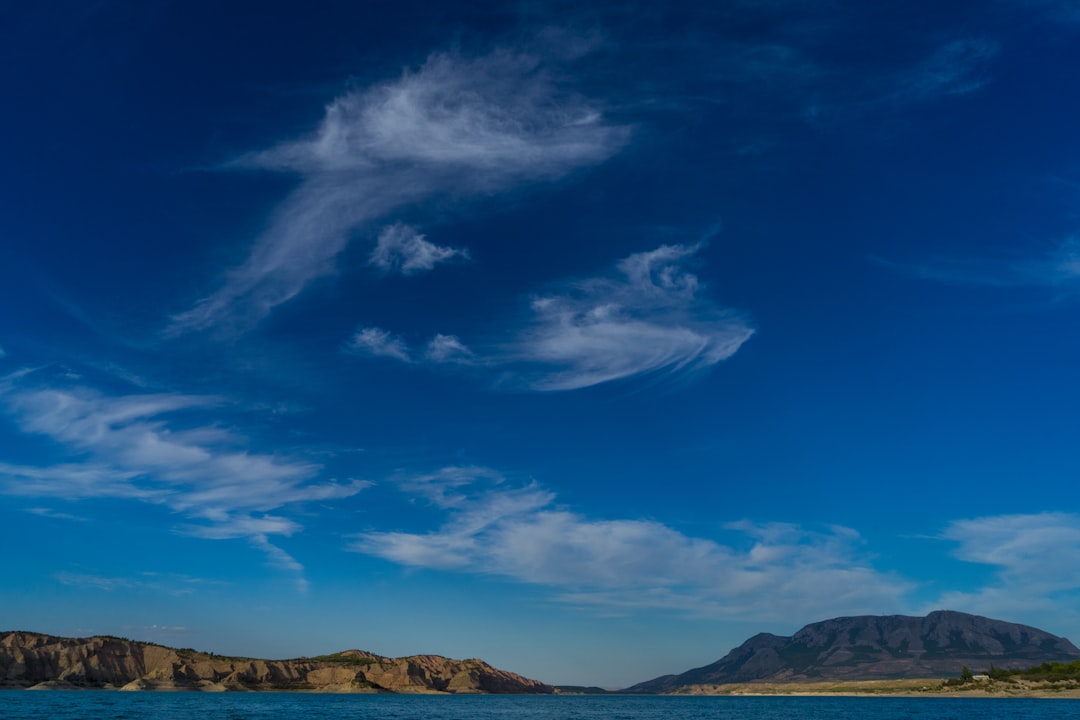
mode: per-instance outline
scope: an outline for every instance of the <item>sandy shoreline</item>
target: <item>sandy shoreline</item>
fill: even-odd
[[[982,682],[961,686],[944,685],[944,678],[930,679],[764,683],[744,683],[688,686],[666,696],[727,697],[871,697],[894,698],[991,698],[1080,699],[1080,683],[1061,683],[1033,682],[1021,680],[1013,682],[998,681]],[[120,687],[115,686],[91,687],[75,685],[64,681],[49,681],[28,687],[0,686],[0,690],[140,692],[278,692],[291,693],[367,694],[376,692],[369,688],[362,689],[333,686],[317,688],[283,688],[279,687],[253,688],[228,687],[215,683],[185,684],[170,682],[147,682],[133,683]],[[415,691],[400,693],[408,695],[440,695],[448,693]],[[570,691],[561,695],[579,695]]]
[[[750,696],[771,697],[775,696],[894,697],[1044,698],[1080,699],[1080,686],[1075,683],[1059,683],[1031,682],[1020,680],[1013,682],[993,681],[961,686],[945,686],[943,678],[930,679],[853,681],[804,683],[750,683],[688,686],[671,695],[716,696]]]

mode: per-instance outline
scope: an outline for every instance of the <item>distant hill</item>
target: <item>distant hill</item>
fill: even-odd
[[[218,656],[189,649],[176,649],[113,637],[65,638],[27,632],[0,632],[0,688],[115,688],[123,690],[317,690],[327,692],[460,693],[553,693],[552,687],[491,666],[480,660],[455,660],[433,655],[387,658],[356,649],[325,656],[287,660],[266,660]]]
[[[1067,662],[1080,658],[1080,650],[1069,641],[1032,627],[953,611],[936,611],[925,617],[891,616],[863,616],[838,618],[808,625],[789,638],[763,633],[751,638],[717,662],[676,675],[666,675],[626,688],[627,693],[665,693],[690,685],[737,683],[760,681],[866,680],[956,676],[965,665],[975,671],[988,669],[991,664],[1001,668],[1024,667],[1045,662]]]
[[[561,694],[597,695],[613,694],[614,692],[597,686],[583,686],[559,685],[555,687],[555,692]]]

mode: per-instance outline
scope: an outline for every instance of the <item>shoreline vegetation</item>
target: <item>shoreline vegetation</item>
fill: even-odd
[[[787,696],[914,697],[977,697],[1000,698],[1067,698],[1080,699],[1080,684],[1065,684],[1025,681],[1010,683],[991,681],[961,686],[948,686],[948,679],[919,679],[766,683],[736,683],[730,684],[689,686],[667,694],[671,696]]]
[[[753,682],[686,686],[666,694],[672,695],[783,696],[854,696],[921,697],[929,696],[962,697],[1069,698],[1080,698],[1080,660],[1068,663],[1048,662],[1022,669],[996,668],[992,663],[988,672],[976,674],[965,666],[958,677],[933,679],[917,678],[886,680],[857,680],[802,682]]]
[[[1080,649],[1066,639],[1033,627],[950,610],[937,610],[922,617],[897,615],[840,617],[808,624],[789,637],[759,632],[715,662],[674,675],[663,675],[626,688],[624,692],[646,694],[760,692],[767,686],[780,693],[798,692],[797,686],[811,684],[806,692],[888,692],[883,687],[866,683],[924,679],[921,684],[894,686],[893,692],[1027,693],[1064,691],[1071,680],[1080,680],[1080,669],[1072,664],[1080,660]],[[990,669],[974,675],[969,668]]]

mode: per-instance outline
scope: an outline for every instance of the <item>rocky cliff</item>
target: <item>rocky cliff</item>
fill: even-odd
[[[111,637],[65,638],[27,632],[0,633],[0,688],[115,688],[123,690],[309,690],[335,692],[451,693],[551,693],[554,689],[537,681],[497,669],[480,660],[455,660],[433,655],[387,658],[355,649],[327,656],[289,660],[264,660],[218,656]]]
[[[866,616],[838,618],[808,625],[789,638],[765,633],[754,636],[715,663],[679,674],[662,676],[627,688],[624,693],[664,693],[688,686],[763,681],[863,680],[957,676],[965,665],[974,671],[987,670],[991,664],[1001,668],[1026,667],[1044,662],[1067,662],[1080,658],[1080,649],[1064,638],[1027,626],[951,611],[936,611],[925,617],[893,616]]]

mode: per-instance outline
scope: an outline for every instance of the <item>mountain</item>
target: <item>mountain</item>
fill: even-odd
[[[789,638],[761,632],[715,663],[676,675],[666,675],[626,688],[627,693],[666,693],[688,685],[737,683],[761,681],[863,680],[957,676],[965,665],[976,671],[988,669],[991,664],[1001,668],[1025,667],[1041,663],[1080,659],[1080,650],[1067,640],[1032,627],[951,611],[935,611],[925,617],[891,616],[865,616],[837,618],[807,625]]]
[[[554,689],[537,681],[497,669],[480,660],[454,660],[430,654],[391,659],[355,649],[327,656],[289,660],[264,660],[222,656],[111,637],[65,638],[27,632],[0,633],[0,688],[117,688],[123,690],[312,690],[335,692],[453,693],[551,693]]]

